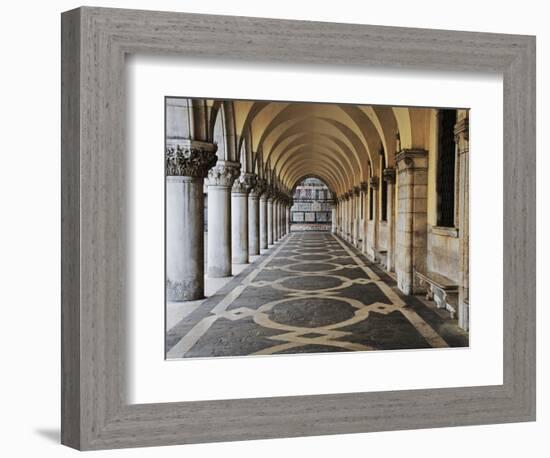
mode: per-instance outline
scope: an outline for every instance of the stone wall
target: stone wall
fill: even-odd
[[[387,222],[383,221],[379,223],[378,238],[378,245],[377,249],[379,252],[382,251],[387,251],[388,245],[388,227]]]
[[[457,230],[453,228],[440,228],[432,226],[428,226],[428,239],[427,262],[427,267],[428,271],[435,272],[445,276],[454,281],[459,282],[459,239],[457,235]]]
[[[397,155],[398,173],[397,227],[396,234],[396,270],[398,286],[406,295],[416,293],[417,287],[414,275],[414,270],[425,271],[426,267],[427,235],[427,189],[428,179],[427,170],[428,166],[426,150],[403,150]]]
[[[375,228],[374,220],[368,220],[366,226],[366,254],[370,259],[374,260],[376,256],[374,245],[374,226]]]

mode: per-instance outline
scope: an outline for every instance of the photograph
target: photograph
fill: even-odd
[[[469,346],[469,107],[424,107],[290,101],[222,99],[167,95],[165,101],[165,299],[165,341],[165,359],[283,355],[364,351],[439,349]]]

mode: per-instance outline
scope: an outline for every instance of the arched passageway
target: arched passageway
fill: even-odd
[[[299,314],[298,296],[313,321],[324,322],[319,310],[334,309],[373,316],[376,301],[391,307],[401,303],[400,313],[414,329],[410,302],[430,307],[452,328],[467,330],[469,321],[468,242],[469,225],[468,216],[469,112],[465,109],[408,108],[361,105],[174,98],[166,98],[166,291],[169,310],[177,310],[167,322],[168,332],[176,353],[185,345],[184,320],[194,317],[201,322],[200,313],[213,304],[214,315],[224,307],[214,303],[228,287],[237,307],[252,320],[264,320],[262,313],[252,312],[273,301],[262,294],[270,289],[252,285],[247,276],[252,271],[277,292],[276,299],[296,304],[286,312]],[[339,280],[350,287],[348,301],[335,299],[336,294],[314,282],[322,277],[339,278],[332,268],[348,272]],[[338,259],[317,263],[314,257],[332,250],[343,251],[339,256],[352,259],[349,265]],[[312,285],[310,291],[284,289],[285,281]],[[463,340],[442,336],[434,323],[426,325],[449,345]],[[311,272],[292,272],[292,260],[303,267],[309,260]],[[240,302],[251,290],[256,298],[255,308]],[[318,301],[323,293],[331,296],[314,308],[306,303]],[[270,313],[284,314],[285,306],[277,305]],[[227,307],[225,319],[240,321]],[[206,206],[208,226],[205,233],[204,210]],[[322,275],[312,275],[316,268],[323,268]],[[357,341],[356,350],[368,345]],[[375,285],[385,298],[374,292]],[[299,279],[284,280],[289,275]]]
[[[319,232],[326,231],[330,232],[333,228],[332,224],[333,218],[333,211],[335,207],[334,194],[321,178],[313,177],[306,177],[298,182],[292,193],[292,200],[293,204],[290,210],[290,232],[313,231]]]

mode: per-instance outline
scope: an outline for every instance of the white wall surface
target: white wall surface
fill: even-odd
[[[79,6],[77,2],[62,0],[48,2],[4,2],[0,19],[2,49],[0,115],[0,339],[2,371],[0,378],[0,419],[2,430],[0,453],[8,457],[28,456],[55,457],[75,456],[77,452],[59,445],[60,303],[60,156],[59,152],[60,98],[60,12]],[[98,452],[96,456],[168,457],[173,456],[199,457],[306,456],[326,457],[351,453],[364,456],[455,457],[492,455],[502,458],[522,456],[550,457],[549,347],[549,294],[541,287],[550,272],[542,257],[550,257],[548,241],[542,236],[550,230],[548,213],[543,207],[548,201],[550,184],[540,171],[550,166],[548,158],[549,143],[543,128],[550,123],[548,89],[550,78],[550,36],[543,2],[533,0],[492,2],[464,0],[457,2],[395,0],[391,2],[361,2],[350,0],[334,2],[283,0],[272,2],[237,0],[200,0],[174,1],[163,0],[97,1],[93,4],[101,6],[182,11],[204,13],[466,30],[537,35],[538,123],[538,285],[538,411],[538,422],[530,423],[289,439]]]

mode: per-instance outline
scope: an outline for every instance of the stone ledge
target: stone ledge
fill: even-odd
[[[429,230],[430,230],[432,234],[447,237],[459,238],[459,232],[458,228],[452,227],[451,227],[430,226]]]

